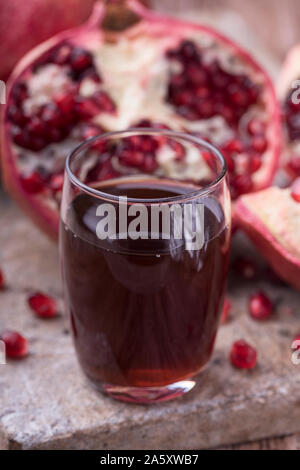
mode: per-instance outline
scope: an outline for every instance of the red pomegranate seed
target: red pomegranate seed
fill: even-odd
[[[154,157],[150,154],[151,155],[145,155],[142,163],[141,168],[146,173],[152,173],[157,169],[158,165]]]
[[[249,306],[249,312],[252,317],[257,320],[264,320],[269,318],[273,310],[273,304],[272,302],[266,294],[262,292],[258,292],[250,297]]]
[[[13,127],[11,131],[12,138],[15,144],[21,147],[25,148],[29,148],[30,142],[29,133],[28,135],[27,131],[18,127]]]
[[[52,298],[40,292],[39,292],[29,297],[28,302],[30,308],[34,311],[37,316],[44,318],[49,318],[53,317],[57,314],[58,310],[56,301]]]
[[[292,171],[298,175],[300,175],[300,157],[296,156],[292,157],[288,165]]]
[[[51,190],[55,193],[62,190],[63,186],[64,178],[64,174],[60,173],[52,175],[52,176],[49,182],[49,186]]]
[[[54,63],[58,65],[64,65],[69,63],[70,58],[72,50],[72,46],[68,44],[64,44],[53,52],[51,61]]]
[[[294,348],[292,349],[296,350],[300,350],[300,334],[299,334],[294,338],[293,343],[297,341],[298,342],[299,342],[298,346],[297,346]]]
[[[244,278],[250,280],[255,278],[257,274],[257,268],[253,261],[246,258],[240,257],[238,258],[237,258],[234,264],[234,268],[235,272],[236,272]]]
[[[59,127],[59,126],[64,124],[64,120],[61,112],[58,106],[54,103],[48,103],[43,109],[41,115],[42,120],[45,124],[46,126],[50,126],[50,128],[54,128]]]
[[[254,173],[260,169],[262,165],[262,160],[261,155],[257,154],[253,154],[251,157],[249,164],[249,169],[251,174]]]
[[[75,98],[73,93],[62,93],[55,98],[55,102],[62,114],[68,116],[74,110],[75,104]]]
[[[224,303],[223,309],[221,317],[221,323],[223,324],[227,322],[228,318],[230,312],[232,307],[231,303],[228,298],[225,298]]]
[[[22,336],[22,335],[15,331],[10,330],[6,330],[0,335],[0,339],[5,343],[7,357],[12,358],[22,358],[26,356],[28,352],[28,346],[26,338]]]
[[[203,85],[207,83],[208,76],[206,70],[203,68],[191,63],[187,68],[186,73],[189,80],[196,85],[199,86]]]
[[[45,134],[46,130],[42,120],[38,117],[36,116],[34,116],[31,120],[27,126],[27,129],[30,135],[38,136],[39,137],[43,137]]]
[[[85,69],[89,68],[93,63],[93,59],[91,54],[87,51],[78,47],[77,47],[73,49],[73,50],[70,57],[70,64],[73,70],[77,72],[83,71]]]
[[[34,172],[30,175],[22,178],[21,181],[24,190],[30,194],[37,194],[42,192],[45,188],[45,183],[44,181],[38,172]]]
[[[124,150],[121,154],[119,158],[120,159],[120,163],[127,166],[133,166],[133,167],[142,165],[144,161],[144,155],[141,151],[136,151]]]
[[[18,104],[22,103],[28,96],[27,85],[23,82],[19,82],[21,83],[17,83],[13,88],[12,93],[12,97],[14,101]]]
[[[232,85],[230,92],[232,103],[237,106],[244,107],[246,107],[249,103],[249,97],[248,93],[244,90],[239,88],[235,85]]]
[[[297,178],[294,182],[291,187],[291,195],[294,200],[298,203],[300,203],[300,178]]]
[[[214,105],[211,100],[206,99],[208,100],[200,100],[196,103],[196,107],[197,113],[198,113],[200,118],[205,119],[207,119],[213,116],[214,112]]]
[[[7,116],[9,120],[15,124],[22,126],[27,122],[27,118],[23,113],[22,108],[13,104],[9,107]]]
[[[251,145],[253,149],[253,150],[259,153],[264,153],[266,150],[268,146],[267,140],[262,136],[256,136],[252,138]]]
[[[83,120],[90,119],[99,114],[99,107],[92,98],[85,98],[79,97],[76,99],[75,108],[76,112],[81,119]]]
[[[5,284],[4,276],[2,271],[0,269],[0,289],[4,289],[3,288]]]
[[[225,144],[224,149],[227,151],[231,152],[240,153],[242,152],[244,147],[242,142],[241,141],[237,139],[233,139]]]
[[[231,348],[230,355],[230,360],[233,366],[240,369],[248,369],[248,370],[252,369],[256,366],[257,362],[257,353],[256,349],[243,340],[239,340],[234,343]]]
[[[210,89],[206,86],[200,86],[196,88],[195,93],[195,94],[197,97],[202,99],[207,98],[210,96]]]
[[[234,188],[237,194],[237,195],[241,195],[241,194],[250,192],[253,188],[253,182],[251,178],[252,177],[247,174],[242,174],[244,175],[236,175],[234,180],[233,183]]]

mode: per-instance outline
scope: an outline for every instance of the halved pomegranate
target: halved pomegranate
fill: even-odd
[[[106,24],[106,12],[104,4],[98,4],[89,22],[82,27],[60,34],[29,53],[15,69],[8,86],[8,99],[3,115],[1,140],[4,177],[7,188],[40,227],[55,238],[57,234],[63,165],[69,150],[87,137],[105,131],[120,130],[138,125],[159,126],[195,133],[219,147],[223,152],[228,164],[233,197],[269,186],[278,164],[280,133],[280,118],[274,90],[267,75],[248,53],[213,29],[156,15],[133,0],[129,0],[126,6],[134,12],[137,24],[119,32],[108,31],[100,25]],[[106,178],[127,172],[129,166],[136,166],[136,171],[180,178],[200,183],[202,176],[194,154],[184,154],[180,148],[167,149],[146,139],[145,146],[131,145],[117,153],[96,147],[88,159],[88,178]]]
[[[300,290],[300,203],[295,201],[290,188],[282,189],[276,187],[272,187],[265,190],[252,194],[242,196],[236,203],[235,212],[236,222],[247,234],[257,247],[276,273],[284,280],[295,287]]]
[[[300,44],[290,51],[282,68],[282,70],[277,83],[278,95],[281,102],[284,126],[283,140],[284,142],[282,158],[282,164],[293,180],[296,177],[300,176]]]

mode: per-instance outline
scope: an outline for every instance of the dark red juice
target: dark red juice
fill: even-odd
[[[67,310],[70,316],[75,346],[80,363],[87,376],[96,383],[146,387],[166,385],[194,376],[206,365],[212,353],[222,306],[229,255],[229,233],[224,221],[224,214],[218,201],[212,196],[199,198],[199,202],[204,204],[205,242],[201,250],[187,251],[182,241],[178,240],[114,240],[99,240],[96,234],[96,226],[99,219],[96,215],[96,207],[104,201],[85,193],[77,195],[67,210],[66,220],[61,224],[61,246]],[[151,180],[119,182],[115,185],[99,188],[107,193],[135,198],[152,199],[186,195],[192,188],[173,181]]]

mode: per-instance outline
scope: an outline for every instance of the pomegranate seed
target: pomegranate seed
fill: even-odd
[[[72,68],[75,72],[80,72],[88,68],[93,65],[93,59],[91,54],[87,51],[78,47],[75,47],[71,53],[70,60],[70,64]]]
[[[228,169],[228,170],[232,175],[235,171],[235,162],[233,158],[230,153],[223,149],[222,148],[222,152],[224,157],[225,158]]]
[[[186,151],[183,145],[178,142],[177,142],[174,140],[169,140],[169,146],[175,151],[176,155],[176,160],[180,161],[181,160],[186,156]]]
[[[210,96],[210,92],[211,93],[209,88],[205,86],[199,86],[201,87],[197,87],[195,91],[195,95],[199,98],[203,98],[201,99],[208,98]]]
[[[188,90],[180,90],[175,94],[174,99],[175,104],[179,106],[188,106],[192,104],[194,100],[194,97],[192,93]]]
[[[249,134],[252,136],[259,134],[264,134],[266,127],[265,123],[260,120],[256,118],[254,118],[249,121],[247,129]]]
[[[242,152],[244,148],[243,144],[240,140],[236,139],[233,139],[225,144],[224,149],[227,151],[231,152],[240,153]]]
[[[229,124],[231,124],[233,123],[235,119],[235,115],[233,110],[228,106],[224,106],[222,103],[221,105],[217,104],[216,109],[216,113],[221,115]]]
[[[64,44],[54,51],[53,50],[51,61],[56,64],[59,65],[64,65],[69,63],[70,58],[72,50],[72,46],[68,44]]]
[[[245,90],[239,88],[235,85],[233,85],[229,88],[231,88],[229,91],[231,96],[231,100],[234,105],[242,107],[246,107],[249,103],[249,96]]]
[[[191,60],[199,59],[198,58],[198,52],[196,46],[192,41],[186,40],[181,43],[180,52],[184,59]]]
[[[294,338],[293,343],[296,341],[299,342],[299,345],[297,346],[295,346],[297,347],[292,349],[297,350],[299,350],[300,349],[300,334],[299,334]]]
[[[12,97],[14,101],[18,104],[22,103],[28,96],[27,86],[24,82],[20,82],[20,83],[15,84],[12,91]]]
[[[58,310],[56,301],[52,298],[40,292],[39,292],[29,297],[28,302],[30,308],[34,311],[37,316],[44,318],[49,318],[54,317],[57,313]]]
[[[223,324],[227,322],[228,318],[230,312],[232,307],[231,303],[228,298],[225,298],[224,303],[223,309],[221,317],[221,323]]]
[[[190,64],[187,69],[186,72],[187,76],[190,81],[198,86],[198,87],[203,85],[207,83],[208,75],[207,77],[207,72],[202,68],[194,64]]]
[[[246,258],[240,257],[241,258],[237,258],[234,264],[234,268],[235,272],[236,272],[244,278],[250,280],[254,279],[257,275],[257,268],[253,261]]]
[[[214,112],[214,105],[211,101],[207,100],[200,100],[196,103],[196,107],[197,113],[198,113],[200,118],[205,119],[207,119],[213,116]]]
[[[0,339],[5,343],[7,357],[12,358],[22,358],[26,356],[28,352],[28,346],[26,338],[22,336],[22,335],[15,331],[10,330],[6,330],[0,335]]]
[[[254,173],[260,169],[262,165],[262,160],[261,155],[257,154],[253,154],[251,157],[249,164],[249,170],[251,174]]]
[[[83,120],[90,119],[94,117],[99,114],[99,107],[92,98],[85,98],[79,97],[76,99],[75,108],[76,112],[81,119]]]
[[[3,288],[5,284],[4,276],[2,271],[0,269],[0,289],[4,289]]]
[[[63,128],[49,128],[47,134],[47,138],[49,143],[57,142],[61,142],[65,137],[66,136]]]
[[[42,120],[39,117],[35,116],[31,119],[31,120],[27,126],[28,133],[32,136],[33,135],[34,136],[43,137],[45,134],[46,130]]]
[[[230,355],[230,360],[233,366],[240,369],[248,369],[248,370],[252,369],[256,366],[257,362],[257,353],[256,349],[243,340],[239,340],[234,343],[231,348]]]
[[[61,113],[67,117],[74,110],[75,104],[75,98],[73,93],[62,93],[55,98],[55,102]]]
[[[53,174],[49,182],[49,186],[51,190],[55,193],[62,190],[64,181],[64,175],[63,173]]]
[[[290,160],[290,161],[288,165],[292,171],[298,175],[300,175],[300,157],[298,156],[293,156]]]
[[[297,178],[294,182],[291,187],[291,195],[294,200],[298,203],[300,203],[300,178]]]
[[[14,127],[11,129],[11,133],[12,137],[14,143],[19,146],[25,148],[29,148],[30,144],[30,140],[28,132],[24,129],[20,129],[19,127]]]
[[[253,318],[257,320],[264,320],[269,318],[273,310],[273,304],[272,302],[266,294],[262,292],[259,292],[251,296],[249,303],[249,312],[252,317]]]
[[[253,150],[259,153],[264,153],[266,150],[268,146],[268,143],[266,139],[262,136],[256,136],[252,139],[251,144],[251,148],[252,146]]]
[[[54,103],[50,103],[44,106],[41,114],[41,118],[45,125],[51,127],[49,128],[54,128],[59,127],[59,126],[64,124],[64,120],[61,112],[57,105]]]
[[[216,74],[213,74],[212,79],[213,83],[216,88],[224,89],[225,88],[229,85],[231,80],[230,76],[225,73],[220,69],[218,67],[218,70]]]
[[[238,195],[240,195],[246,193],[251,192],[253,188],[253,182],[251,178],[248,174],[243,174],[245,175],[236,175],[234,180],[233,183],[232,183],[237,194]]]
[[[94,68],[94,66],[83,71],[80,75],[80,80],[83,80],[87,78],[90,80],[94,81],[96,83],[102,83],[102,78],[99,74]]]
[[[144,155],[142,152],[134,151],[136,152],[130,151],[123,151],[119,158],[121,163],[124,165],[129,166],[139,166],[143,164],[144,160]]]
[[[7,116],[10,121],[15,124],[22,126],[27,122],[27,117],[24,115],[22,110],[20,106],[17,106],[13,104],[9,107],[8,111]]]
[[[142,170],[146,172],[144,173],[152,173],[157,169],[158,165],[155,159],[151,154],[150,155],[146,155],[143,160],[143,162],[141,166]]]
[[[22,177],[21,180],[22,185],[25,191],[30,194],[37,194],[42,192],[45,188],[45,183],[43,179],[39,173],[35,171],[32,174],[27,177]]]

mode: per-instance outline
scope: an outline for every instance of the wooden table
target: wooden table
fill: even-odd
[[[1,208],[0,225],[1,265],[5,271],[8,287],[0,296],[1,313],[0,326],[16,328],[29,337],[30,355],[25,361],[11,362],[0,368],[0,448],[91,448],[104,449],[151,448],[158,449],[187,448],[282,449],[300,449],[300,441],[300,368],[292,364],[290,346],[293,338],[300,330],[299,294],[288,287],[271,283],[266,276],[255,283],[245,282],[231,276],[229,292],[233,303],[232,319],[220,331],[211,367],[202,375],[200,387],[178,401],[150,408],[125,405],[113,402],[90,389],[80,372],[75,359],[68,328],[62,315],[52,321],[42,321],[34,318],[25,303],[31,289],[41,289],[58,298],[62,308],[57,248],[38,232],[15,206],[6,202]],[[201,12],[201,18],[236,37],[250,49],[256,51],[274,77],[278,73],[279,59],[260,44],[242,20],[234,19],[228,11],[220,15]],[[259,365],[253,372],[245,373],[233,369],[228,360],[230,344],[241,336],[257,346],[259,353]],[[264,288],[278,304],[272,321],[258,325],[247,315],[247,301],[249,294],[259,288]],[[252,249],[241,239],[233,244],[236,252]],[[186,16],[196,18],[194,14],[186,12]],[[248,441],[255,441],[249,444],[239,444]],[[288,436],[271,439],[272,436]]]

